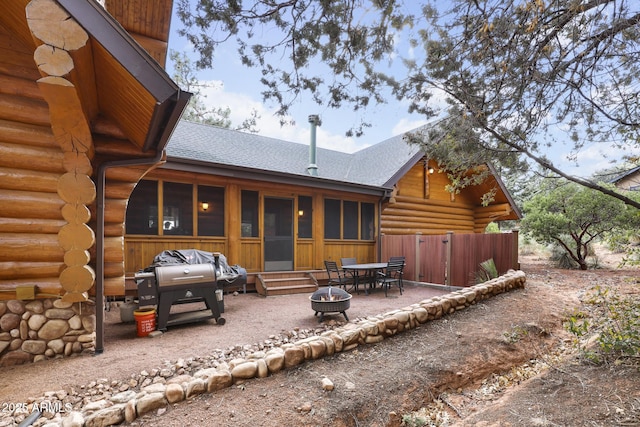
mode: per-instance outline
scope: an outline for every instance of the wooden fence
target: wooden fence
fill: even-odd
[[[413,281],[463,287],[472,285],[476,283],[476,275],[480,268],[480,263],[492,258],[500,275],[511,269],[519,269],[518,250],[518,231],[503,233],[479,234],[455,234],[451,232],[444,235],[383,235],[381,241],[381,253],[380,258],[383,262],[393,256],[406,256],[405,279]]]

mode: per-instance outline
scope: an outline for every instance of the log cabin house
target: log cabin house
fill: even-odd
[[[146,175],[133,192],[127,210],[125,244],[125,269],[129,275],[151,264],[155,255],[166,249],[197,249],[225,254],[230,264],[238,264],[248,270],[248,284],[261,294],[271,294],[314,291],[317,279],[324,279],[324,260],[339,260],[344,257],[355,257],[358,262],[374,262],[380,259],[380,236],[398,234],[482,233],[490,222],[519,219],[520,213],[500,179],[495,173],[481,185],[466,188],[454,195],[446,191],[447,175],[437,171],[438,166],[424,157],[418,147],[408,145],[401,134],[351,154],[316,147],[315,134],[318,116],[310,116],[311,138],[309,145],[289,142],[247,133],[184,121],[179,123],[167,147],[167,162]],[[497,188],[495,199],[487,206],[481,206],[481,197],[491,188]]]
[[[132,190],[145,173],[162,162],[166,143],[191,95],[180,90],[164,71],[172,6],[172,0],[106,0],[101,4],[88,0],[13,0],[2,4],[0,26],[0,366],[26,362],[91,350],[101,352],[101,307],[102,295],[124,293],[124,223],[127,201]]]
[[[397,137],[350,155],[253,135],[182,122],[167,145],[190,95],[180,90],[164,71],[172,0],[105,0],[102,5],[92,0],[14,0],[4,3],[0,21],[0,231],[0,366],[103,350],[104,296],[125,296],[127,276],[150,263],[154,255],[166,249],[192,248],[221,252],[232,262],[247,268],[254,287],[260,272],[295,271],[319,271],[324,260],[354,255],[360,262],[377,260],[381,234],[408,233],[481,232],[491,220],[515,219],[520,215],[498,177],[452,197],[443,190],[446,176],[428,172],[435,166]],[[493,205],[481,207],[478,200],[488,186],[500,187]]]

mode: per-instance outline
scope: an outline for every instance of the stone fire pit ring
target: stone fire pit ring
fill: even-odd
[[[309,298],[311,302],[311,307],[315,312],[316,317],[320,312],[320,322],[324,321],[324,313],[340,313],[344,316],[346,321],[349,321],[346,310],[350,308],[350,302],[352,295],[341,289],[328,286],[328,287],[319,289],[312,294]]]

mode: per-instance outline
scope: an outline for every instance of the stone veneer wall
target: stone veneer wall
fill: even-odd
[[[386,338],[455,312],[504,292],[525,287],[526,279],[524,272],[511,270],[504,275],[487,282],[444,295],[430,298],[400,309],[348,323],[339,328],[267,349],[251,352],[229,360],[215,360],[208,365],[200,364],[193,372],[185,370],[184,361],[179,361],[173,366],[141,372],[138,376],[110,383],[105,380],[99,380],[87,386],[83,395],[62,390],[47,392],[44,396],[31,400],[28,408],[18,408],[11,414],[12,422],[19,422],[27,417],[35,406],[47,408],[33,426],[38,427],[80,426],[91,427],[116,425],[126,421],[131,423],[141,416],[156,411],[159,415],[165,411],[167,406],[204,393],[211,393],[243,381],[267,376],[312,360],[351,350],[363,345],[381,342]],[[332,384],[328,386],[323,383],[322,387],[330,391]],[[5,426],[0,413],[0,426]]]
[[[96,326],[95,305],[88,303],[66,303],[59,299],[44,299],[25,302],[17,300],[0,301],[0,367],[33,362],[56,357],[66,357],[84,352],[93,352],[95,348],[95,330]]]

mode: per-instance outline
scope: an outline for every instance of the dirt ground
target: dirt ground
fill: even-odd
[[[407,425],[502,427],[510,426],[640,426],[640,370],[636,362],[594,367],[577,362],[570,337],[563,327],[565,316],[581,304],[580,297],[594,285],[611,286],[625,293],[640,293],[640,270],[615,268],[618,257],[602,257],[600,269],[585,271],[558,269],[539,256],[521,256],[521,269],[528,275],[525,289],[509,292],[376,344],[305,364],[263,379],[254,379],[211,394],[205,394],[137,419],[133,426],[394,426]],[[0,401],[18,401],[52,390],[78,388],[97,378],[117,380],[180,358],[197,361],[217,349],[238,349],[297,333],[307,333],[318,327],[318,319],[311,312],[307,295],[260,298],[254,294],[225,297],[225,326],[216,325],[211,321],[175,328],[158,338],[135,338],[135,325],[120,323],[115,312],[108,313],[107,341],[104,354],[2,369],[0,373]],[[429,288],[408,286],[404,295],[385,298],[383,293],[355,296],[348,313],[351,320],[409,305],[439,292]],[[336,385],[334,391],[324,391],[320,382],[326,377]],[[324,319],[332,325],[344,321],[341,314]],[[432,424],[420,423],[418,416],[430,415]]]

